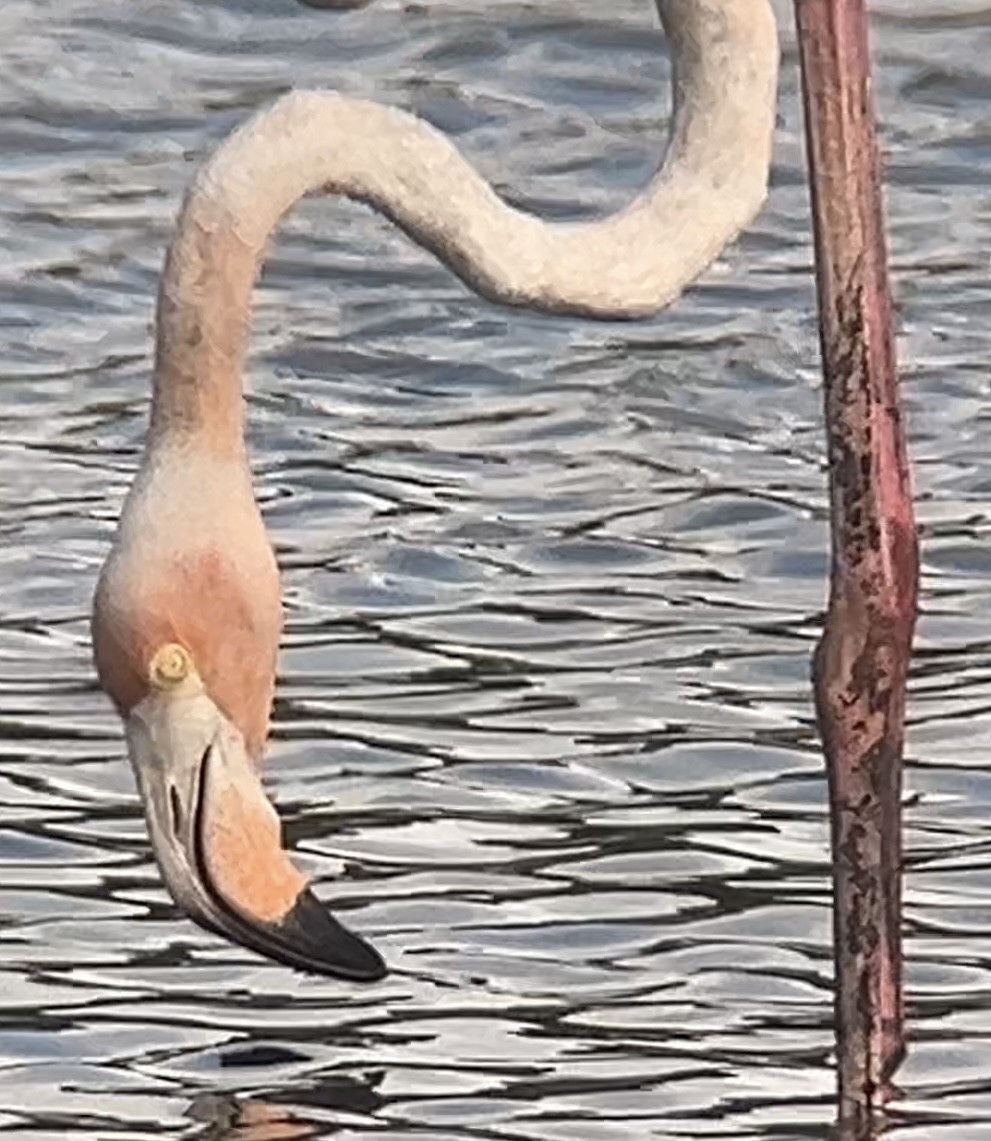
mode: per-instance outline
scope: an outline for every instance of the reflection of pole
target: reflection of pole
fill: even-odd
[[[899,403],[880,185],[880,165],[871,104],[867,20],[864,0],[795,0],[803,79],[809,168],[813,204],[832,525],[832,563],[828,612],[813,667],[816,708],[828,768],[832,821],[837,1052],[841,1117],[866,1121],[881,1101],[904,1052],[901,965],[901,772],[906,677],[917,608],[918,558],[909,466]]]

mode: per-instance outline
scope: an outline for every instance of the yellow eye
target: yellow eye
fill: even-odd
[[[168,688],[181,682],[192,673],[194,669],[192,657],[184,646],[174,643],[169,643],[160,647],[155,653],[150,663],[149,674],[151,683],[158,688]]]

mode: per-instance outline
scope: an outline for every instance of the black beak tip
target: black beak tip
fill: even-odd
[[[300,893],[290,911],[276,926],[279,942],[293,951],[303,969],[359,982],[374,982],[386,977],[387,967],[378,951],[363,939],[346,928],[307,888]]]

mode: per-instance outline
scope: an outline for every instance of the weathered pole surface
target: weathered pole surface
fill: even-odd
[[[813,664],[815,702],[829,778],[834,887],[835,1004],[840,1115],[845,1123],[867,1123],[885,1099],[904,1050],[901,954],[901,812],[905,687],[917,609],[918,554],[909,465],[899,399],[881,191],[880,165],[871,98],[867,16],[864,0],[795,0],[803,79],[808,158],[813,207],[831,509],[832,566],[827,616]]]

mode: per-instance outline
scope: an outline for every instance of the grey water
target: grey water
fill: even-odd
[[[482,301],[365,207],[310,199],[282,225],[257,292],[248,402],[256,485],[283,569],[287,622],[268,776],[292,846],[323,897],[381,948],[397,973],[369,989],[301,976],[199,931],[173,907],[153,866],[116,716],[95,685],[88,641],[88,603],[145,431],[155,284],[179,199],[198,159],[248,114],[290,87],[326,87],[411,109],[448,133],[507,198],[547,217],[592,217],[624,204],[655,168],[666,126],[669,59],[647,0],[429,0],[335,15],[275,0],[3,0],[0,24],[0,1139],[383,1138],[393,1141],[621,1141],[643,1138],[825,1139],[832,1123],[831,980],[825,787],[810,703],[807,660],[821,622],[827,542],[814,295],[791,6],[779,2],[784,56],[771,198],[754,227],[673,310],[640,324],[596,324],[509,312]],[[991,1104],[991,6],[978,0],[876,0],[872,13],[899,328],[923,545],[923,609],[912,681],[907,780],[907,977],[912,1045],[888,1137],[940,1141],[988,1137]]]

